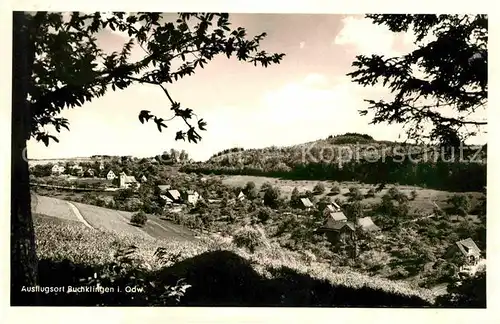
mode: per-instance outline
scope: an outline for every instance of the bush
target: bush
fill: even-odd
[[[363,199],[363,196],[359,188],[357,187],[350,187],[349,190],[349,194],[351,199],[355,201],[358,201]]]
[[[271,215],[271,210],[267,207],[262,207],[264,208],[260,208],[257,213],[257,216],[260,222],[264,223],[265,222],[269,219],[270,219]]]
[[[375,192],[374,188],[370,188],[367,193],[366,196],[368,198],[376,197],[375,196]]]
[[[313,189],[313,193],[317,195],[322,194],[325,192],[325,187],[323,183],[322,182],[318,182]]]
[[[243,191],[246,196],[247,194],[248,199],[252,200],[258,197],[258,192],[256,186],[254,182],[251,181],[247,183]]]
[[[244,189],[245,192],[249,192],[248,191],[256,189],[256,186],[254,182],[250,181],[248,181]]]
[[[266,240],[265,236],[263,232],[260,228],[246,226],[240,229],[234,234],[233,241],[235,245],[242,248],[246,248],[253,252],[259,247],[266,245]]]
[[[354,203],[348,204],[346,209],[347,217],[349,217],[349,219],[353,220],[364,217],[364,210],[362,205],[359,201],[355,201]]]
[[[345,201],[339,198],[336,198],[334,201],[338,206],[343,207],[346,203]]]
[[[337,195],[341,193],[341,191],[340,186],[336,183],[334,183],[330,191],[330,194],[335,195]]]
[[[466,216],[469,212],[471,208],[471,203],[469,197],[465,195],[454,195],[448,199],[448,203],[452,204],[451,208],[451,212],[462,216]]]
[[[295,187],[292,192],[291,194],[290,201],[290,206],[294,208],[296,208],[300,206],[300,194],[297,188]]]
[[[130,222],[133,224],[141,226],[144,226],[146,223],[148,219],[146,213],[142,212],[144,211],[140,211],[132,215]]]
[[[415,200],[417,196],[418,195],[416,190],[412,190],[410,194],[410,198],[411,200]]]
[[[454,283],[448,287],[449,294],[438,297],[436,301],[437,306],[446,307],[482,308],[486,308],[486,299],[487,295],[486,290],[486,271],[480,271],[474,276],[467,278],[460,284]]]
[[[278,199],[280,196],[280,192],[278,188],[270,186],[271,187],[267,187],[267,188],[264,195],[264,204],[267,206],[272,207],[274,208],[278,206]]]
[[[266,181],[266,182],[262,184],[260,189],[261,191],[265,191],[273,187],[271,183]]]

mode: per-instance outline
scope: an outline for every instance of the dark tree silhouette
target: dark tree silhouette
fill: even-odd
[[[447,146],[456,146],[475,133],[482,131],[487,122],[483,120],[474,120],[468,115],[486,108],[488,91],[487,72],[487,54],[488,20],[486,15],[431,15],[375,14],[366,16],[372,19],[375,24],[388,26],[392,32],[415,32],[417,49],[404,56],[387,58],[379,55],[366,56],[360,54],[353,63],[355,70],[347,75],[354,81],[364,86],[373,86],[380,82],[391,90],[393,97],[389,102],[382,100],[366,100],[369,104],[368,109],[359,112],[365,116],[369,111],[375,113],[371,123],[395,123],[404,125],[408,139],[419,140],[426,139]],[[429,133],[424,130],[424,123],[430,123],[432,127]],[[434,36],[435,40],[426,40],[426,36]],[[421,75],[414,72],[416,66]],[[454,112],[452,117],[449,111]]]
[[[179,13],[177,20],[167,21],[161,13],[131,13],[115,12],[105,18],[99,13],[85,13],[73,12],[68,16],[62,13],[40,12],[29,13],[13,12],[13,36],[12,172],[11,193],[11,304],[35,305],[34,294],[21,294],[21,286],[34,286],[37,282],[37,261],[30,203],[29,172],[26,157],[26,142],[31,137],[48,145],[50,140],[59,141],[54,135],[47,132],[45,126],[53,126],[58,133],[63,128],[69,129],[68,121],[58,116],[61,110],[78,106],[104,95],[109,88],[113,90],[124,89],[135,83],[156,85],[165,93],[171,115],[164,119],[144,110],[139,113],[140,122],[154,121],[159,131],[167,127],[166,123],[175,118],[183,119],[186,129],[177,131],[174,139],[197,143],[201,138],[199,131],[207,129],[205,121],[196,115],[191,108],[183,107],[173,99],[165,86],[196,72],[216,56],[221,54],[264,67],[279,63],[285,54],[269,54],[261,50],[260,43],[265,33],[250,38],[242,26],[232,30],[228,13]],[[126,32],[129,37],[121,52],[105,53],[99,46],[96,35],[105,28]],[[134,44],[138,44],[146,53],[143,59],[130,63],[130,54]]]

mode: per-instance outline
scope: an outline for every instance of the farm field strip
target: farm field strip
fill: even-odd
[[[70,220],[79,222],[88,228],[102,230],[110,231],[118,233],[136,235],[147,239],[178,240],[186,240],[190,241],[194,240],[194,233],[191,231],[178,225],[169,223],[167,220],[162,220],[150,216],[145,226],[141,228],[131,225],[130,220],[133,214],[130,212],[114,210],[75,202],[71,202],[61,199],[43,196],[35,195],[32,198],[33,213],[45,215],[62,219]]]
[[[75,221],[81,221],[74,212],[70,205],[66,201],[54,198],[43,196],[36,195],[36,196],[32,198],[32,209],[33,213],[41,214],[58,218]]]
[[[150,238],[152,237],[139,228],[127,223],[131,219],[125,216],[121,213],[114,210],[104,208],[95,206],[87,205],[75,202],[74,205],[80,211],[82,215],[92,227],[98,229],[133,235]]]
[[[166,221],[160,222],[155,221],[152,216],[149,216],[146,224],[140,228],[130,224],[130,220],[133,214],[130,212],[114,210],[95,206],[78,203],[73,203],[80,211],[83,216],[92,227],[105,230],[136,235],[143,237],[165,240],[193,240],[194,238],[190,231],[181,227],[170,224]]]

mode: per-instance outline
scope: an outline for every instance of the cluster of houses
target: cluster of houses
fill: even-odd
[[[180,212],[182,204],[188,204],[194,206],[200,201],[204,199],[197,191],[193,190],[180,191],[175,189],[172,189],[170,185],[158,185],[158,189],[160,190],[160,196],[165,202],[165,207],[169,208],[170,212]]]
[[[335,244],[340,243],[344,243],[355,240],[356,227],[365,232],[379,234],[381,230],[373,221],[370,217],[366,217],[358,218],[355,223],[348,220],[338,204],[332,202],[325,207],[322,212],[324,219],[324,223],[316,232],[320,234],[325,234],[331,242]],[[311,208],[312,204],[308,198],[303,198],[301,201],[305,208]]]
[[[327,238],[334,244],[343,243],[355,243],[355,239],[356,227],[365,232],[374,233],[379,238],[381,230],[373,221],[370,217],[364,217],[356,219],[356,224],[349,221],[339,206],[335,203],[331,203],[324,208],[322,212],[324,219],[324,223],[316,232],[320,234],[326,234]],[[474,241],[470,237],[457,242],[450,248],[448,253],[458,253],[462,260],[462,264],[459,269],[459,276],[469,275],[473,275],[480,269],[486,265],[486,260],[482,256],[481,251]],[[309,198],[303,198],[301,201],[303,208],[309,209],[314,207]]]
[[[324,219],[323,225],[315,231],[319,234],[326,234],[327,238],[334,244],[345,243],[355,243],[356,239],[356,229],[369,233],[373,233],[379,238],[381,230],[373,221],[370,217],[365,217],[359,218],[354,222],[349,221],[338,204],[333,202],[325,206],[322,212]],[[485,260],[481,256],[481,251],[471,238],[468,238],[457,242],[450,250],[454,253],[459,253],[463,259],[463,264],[459,270],[459,274],[465,274],[472,275],[485,265]],[[181,191],[174,189],[169,185],[159,185],[160,196],[165,202],[168,209],[173,212],[180,212],[182,205],[187,204],[195,206],[199,200],[203,200],[200,194],[194,190]],[[117,175],[110,169],[106,175],[107,180],[112,181],[118,178],[120,189],[129,188],[133,186],[138,189],[141,186],[134,176],[128,176],[126,173],[122,172]],[[80,165],[75,165],[71,167],[80,176],[94,176],[94,169],[84,170]],[[313,210],[314,204],[307,198],[300,198],[301,207],[305,210]],[[58,175],[65,172],[65,166],[56,163],[52,168],[52,173]],[[247,198],[241,190],[235,199],[233,199],[227,203],[231,204],[238,200],[242,201]],[[139,180],[146,183],[147,178],[143,175]],[[208,199],[208,203],[215,203],[220,200]],[[263,191],[259,195],[260,199],[263,199]],[[104,170],[104,165],[101,164],[100,170]],[[207,178],[202,178],[203,183]]]
[[[86,169],[86,170],[80,165],[73,165],[69,168],[78,176],[81,177],[85,176],[94,177],[95,173],[94,169],[90,168]],[[63,174],[66,170],[65,166],[61,164],[54,164],[50,172],[54,175],[59,175]],[[98,167],[101,171],[104,169],[104,165],[102,164]]]
[[[114,170],[109,170],[106,175],[106,180],[112,181],[118,178],[119,180],[119,188],[123,189],[133,187],[131,186],[136,186],[137,190],[140,186],[140,184],[134,176],[130,176],[123,172],[122,172],[117,175],[112,171]],[[85,170],[82,166],[78,165],[74,165],[69,168],[80,177],[86,176],[91,177],[97,176],[95,174],[95,170],[91,168]],[[53,175],[59,175],[63,174],[66,170],[65,166],[60,164],[56,164],[52,167],[51,171]],[[147,179],[144,175],[139,180],[146,183]],[[101,163],[99,167],[100,172],[104,170],[104,165]]]

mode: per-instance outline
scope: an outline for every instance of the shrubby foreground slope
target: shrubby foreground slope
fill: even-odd
[[[90,229],[80,223],[37,214],[35,220],[40,277],[40,286],[90,286],[115,287],[115,293],[39,293],[41,305],[169,305],[192,306],[297,306],[412,307],[433,306],[433,299],[430,291],[423,289],[414,289],[404,284],[359,274],[345,269],[332,269],[329,265],[306,260],[298,254],[267,244],[258,248],[253,252],[238,248],[230,241],[219,239],[203,239],[198,242],[169,242]],[[135,287],[143,292],[125,293],[125,287]]]

